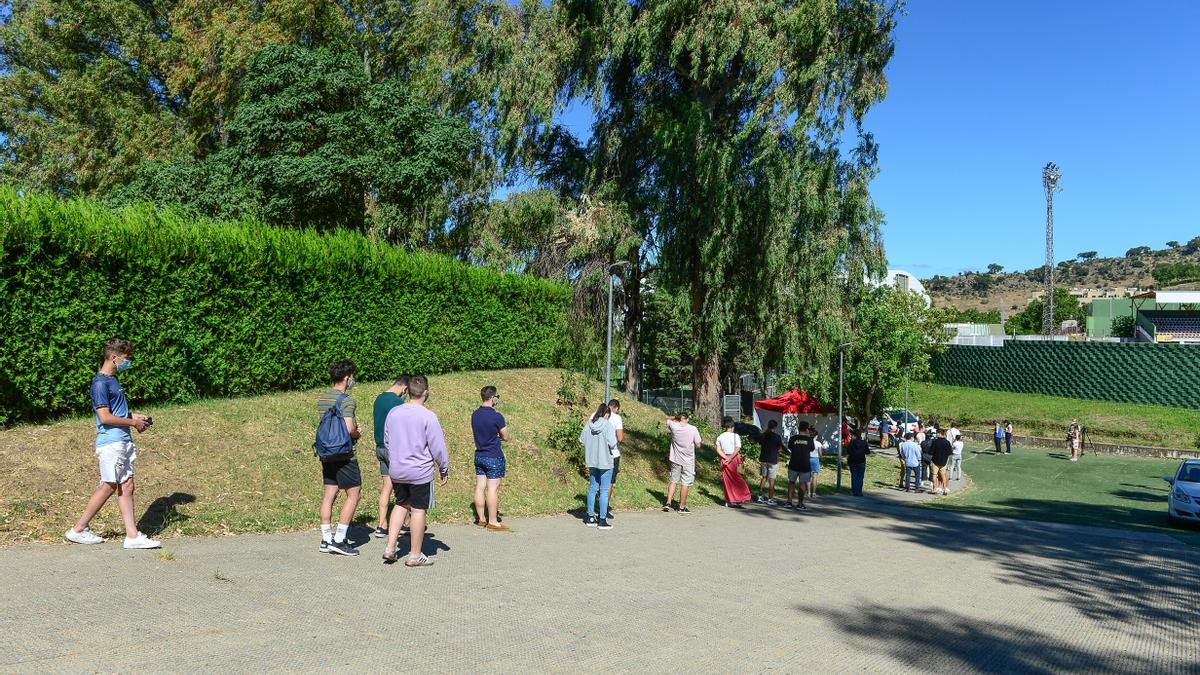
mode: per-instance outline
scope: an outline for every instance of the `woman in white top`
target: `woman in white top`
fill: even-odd
[[[742,459],[741,450],[742,446],[741,437],[733,431],[734,422],[731,417],[725,417],[723,421],[724,432],[716,438],[716,447],[721,469],[727,507],[751,501],[751,496],[749,486],[740,474]]]
[[[949,474],[951,479],[962,479],[961,465],[963,457],[964,444],[960,434],[955,434],[952,445],[953,449]]]

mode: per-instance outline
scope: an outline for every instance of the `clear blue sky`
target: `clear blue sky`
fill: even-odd
[[[888,69],[890,93],[865,121],[879,143],[881,172],[871,190],[887,217],[885,240],[890,264],[924,277],[983,268],[993,261],[1015,270],[1038,266],[1044,259],[1044,195],[1040,168],[1049,160],[1061,166],[1063,191],[1055,196],[1055,253],[1058,261],[1087,250],[1118,256],[1136,244],[1162,248],[1168,240],[1185,241],[1200,234],[1197,199],[1200,194],[1200,1],[1166,0],[1154,3],[1040,0],[991,3],[957,0],[912,0],[896,34],[896,53]]]
[[[1200,234],[1200,153],[1200,0],[1166,0],[1148,5],[1110,0],[1016,0],[1002,4],[969,0],[912,0],[898,27],[896,53],[888,69],[889,97],[870,112],[864,124],[880,145],[880,175],[872,185],[873,196],[886,214],[885,240],[890,266],[907,269],[920,277],[982,269],[994,261],[1011,271],[1039,266],[1044,259],[1044,199],[1040,170],[1050,160],[1061,166],[1063,191],[1056,195],[1056,260],[1068,259],[1087,249],[1114,256],[1140,244],[1162,249],[1168,240],[1185,241]],[[578,136],[587,138],[591,110],[574,105],[562,119]]]

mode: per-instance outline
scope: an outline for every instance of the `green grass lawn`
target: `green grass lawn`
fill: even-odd
[[[910,407],[924,418],[936,418],[942,422],[956,420],[962,429],[989,430],[992,419],[1009,419],[1013,421],[1016,434],[1065,439],[1065,431],[1072,418],[1077,418],[1087,427],[1090,440],[1095,441],[1187,449],[1200,448],[1200,410],[1055,397],[1042,395],[985,390],[926,383],[913,383],[910,392]]]
[[[990,515],[1167,533],[1189,543],[1200,545],[1200,530],[1193,528],[1175,528],[1167,524],[1166,503],[1169,486],[1161,477],[1174,474],[1180,461],[1123,456],[1085,454],[1078,462],[1069,462],[1067,452],[1015,448],[1012,455],[996,456],[983,446],[968,445],[964,469],[972,485],[956,495],[926,503],[926,507]]]
[[[154,415],[154,429],[137,437],[137,508],[142,530],[155,535],[200,535],[301,530],[317,527],[321,472],[311,450],[317,419],[314,390],[235,399],[206,400],[184,405],[141,406],[134,402],[134,409]],[[505,445],[509,471],[504,483],[501,510],[515,528],[522,516],[577,511],[583,507],[587,484],[582,475],[582,448],[553,449],[547,441],[556,415],[560,372],[549,368],[448,374],[431,378],[431,407],[440,417],[451,453],[451,484],[438,490],[438,505],[430,515],[433,522],[468,522],[473,518],[474,450],[469,423],[481,385],[496,384],[503,396],[501,409],[510,427],[511,441]],[[97,481],[92,418],[81,417],[43,425],[25,425],[0,432],[0,473],[9,477],[0,488],[0,544],[27,541],[57,541],[78,516]],[[622,467],[614,500],[616,510],[657,508],[664,500],[669,472],[668,441],[663,412],[625,399],[626,440],[622,446]],[[355,523],[371,525],[376,518],[379,480],[372,439],[371,402],[389,383],[361,383],[353,390],[365,436],[358,452],[364,483]],[[716,433],[707,430],[697,461],[697,480],[688,502],[693,508],[716,504],[724,498],[713,445]],[[114,500],[101,511],[92,528],[106,537],[117,533],[120,523]],[[832,492],[835,460],[827,456],[820,492]],[[758,463],[748,460],[744,473],[757,496]],[[603,386],[594,383],[587,397],[591,406],[601,398]],[[786,495],[786,470],[782,471],[779,491]]]

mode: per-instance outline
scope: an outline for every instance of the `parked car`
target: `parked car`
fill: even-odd
[[[906,409],[889,409],[884,412],[892,421],[890,426],[892,437],[897,438],[907,431],[915,432],[920,423],[920,418]],[[866,440],[877,444],[881,443],[880,418],[875,418],[869,421],[866,431]]]
[[[1172,486],[1168,498],[1168,520],[1173,524],[1178,524],[1186,522],[1195,523],[1200,523],[1200,460],[1186,460],[1181,463],[1174,477],[1164,477],[1164,480]]]

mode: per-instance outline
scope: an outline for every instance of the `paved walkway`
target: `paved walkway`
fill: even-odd
[[[761,506],[701,509],[689,516],[657,512],[619,513],[613,531],[599,532],[566,515],[511,522],[517,531],[501,535],[466,526],[437,525],[426,548],[438,564],[423,570],[381,565],[378,539],[363,545],[361,557],[350,559],[317,553],[315,533],[168,540],[171,561],[152,552],[126,552],[113,543],[97,546],[30,546],[0,549],[0,671],[296,671],[394,668],[402,671],[911,672],[1200,672],[1200,551],[1161,536],[983,518],[911,508],[881,498],[822,497],[804,514]]]

